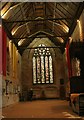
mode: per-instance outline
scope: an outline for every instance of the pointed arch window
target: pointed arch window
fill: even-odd
[[[33,57],[33,84],[39,84],[43,83],[41,84],[48,83],[53,83],[53,73],[52,62],[52,58],[49,48],[45,48],[47,47],[43,44],[40,44],[38,48],[36,49],[35,49]]]

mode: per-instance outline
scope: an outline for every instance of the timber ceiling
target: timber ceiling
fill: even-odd
[[[12,40],[21,54],[23,53],[24,49],[26,49],[29,45],[34,39],[35,38],[49,38],[56,46],[60,46],[60,50],[64,50],[65,47],[68,40],[77,24],[77,19],[79,18],[82,11],[84,7],[84,2],[45,2],[2,2],[1,9],[1,14],[2,24],[5,29],[10,40]]]

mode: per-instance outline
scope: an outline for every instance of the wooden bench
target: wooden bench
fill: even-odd
[[[73,111],[80,115],[84,115],[84,93],[72,93],[70,96],[71,104],[71,108],[72,106]]]

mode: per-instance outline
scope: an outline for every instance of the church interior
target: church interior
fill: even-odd
[[[29,106],[35,102],[35,100],[38,107],[41,101],[46,103],[44,107],[48,104],[49,101],[52,101],[52,104],[60,104],[61,107],[61,102],[65,101],[70,108],[73,113],[76,112],[78,116],[84,116],[84,2],[1,2],[0,9],[0,18],[1,16],[0,23],[0,53],[1,57],[0,62],[0,86],[2,93],[0,96],[2,100],[0,107],[2,107],[2,116],[5,108],[10,111],[8,107],[16,104],[18,107],[17,103],[25,103]],[[10,114],[12,114],[12,110]],[[18,117],[19,115],[15,116]],[[58,108],[59,111],[59,105]]]

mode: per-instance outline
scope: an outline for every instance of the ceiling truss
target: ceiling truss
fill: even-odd
[[[15,44],[17,48],[21,55],[24,51],[24,49],[27,49],[31,42],[36,38],[48,38],[54,43],[56,47],[58,46],[61,50],[63,54],[63,52],[68,41],[75,28],[77,23],[77,18],[78,20],[84,8],[84,2],[80,2],[78,3],[74,2],[70,3],[66,2],[56,2],[58,3],[52,2],[54,3],[48,2],[3,2],[0,10],[1,14],[2,24],[10,40]],[[23,39],[24,40],[20,47],[18,44],[19,41]],[[53,45],[52,47],[54,47]]]

